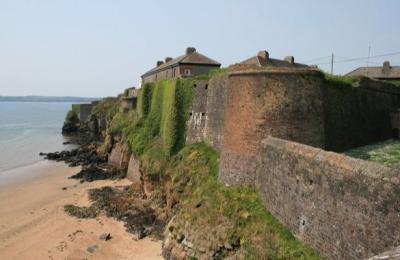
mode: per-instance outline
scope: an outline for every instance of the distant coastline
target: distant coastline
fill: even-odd
[[[0,102],[92,102],[90,101],[98,100],[100,98],[90,97],[83,97],[63,96],[0,96]]]

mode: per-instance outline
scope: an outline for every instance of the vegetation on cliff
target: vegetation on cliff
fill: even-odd
[[[120,104],[120,100],[116,98],[104,98],[97,104],[93,107],[92,114],[98,118],[103,118],[107,120],[111,120],[117,113],[119,109]]]
[[[193,79],[179,79],[167,81],[167,80],[154,83],[148,83],[144,85],[139,93],[137,109],[129,112],[116,112],[109,126],[112,134],[120,135],[122,140],[128,144],[132,152],[141,159],[143,170],[149,178],[155,180],[160,178],[160,175],[168,159],[179,151],[185,144],[186,121],[188,120],[189,108],[192,97],[192,91]]]
[[[65,134],[70,134],[76,132],[78,129],[79,124],[79,120],[78,116],[76,112],[72,110],[71,110],[67,113],[62,129],[62,133]]]

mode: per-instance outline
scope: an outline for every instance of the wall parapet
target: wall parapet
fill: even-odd
[[[298,238],[312,246],[322,254],[332,259],[363,259],[387,250],[400,244],[400,202],[398,198],[400,194],[400,171],[370,162],[352,158],[305,145],[268,136],[262,143],[259,160],[259,165],[256,173],[255,184],[261,195],[263,201],[268,210],[291,230]]]
[[[307,74],[318,75],[322,77],[323,77],[323,73],[320,70],[311,68],[297,68],[277,67],[263,67],[259,68],[255,68],[239,70],[235,70],[228,72],[228,76],[243,75],[255,75],[274,74]]]

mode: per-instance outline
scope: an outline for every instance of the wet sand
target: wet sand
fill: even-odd
[[[0,173],[0,259],[148,259],[161,259],[161,242],[147,238],[137,241],[133,235],[126,232],[123,223],[102,215],[95,219],[78,219],[67,215],[62,207],[66,204],[73,204],[81,206],[89,206],[87,189],[108,186],[128,185],[130,181],[126,180],[113,181],[109,180],[81,184],[76,180],[68,179],[68,177],[77,172],[80,168],[69,168],[64,163],[45,162]],[[111,233],[112,239],[105,241],[98,239],[102,233]],[[98,246],[92,253],[87,250],[89,246]],[[66,190],[61,189],[66,186]]]

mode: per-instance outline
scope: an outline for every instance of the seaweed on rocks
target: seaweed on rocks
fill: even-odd
[[[44,156],[45,159],[57,161],[63,161],[71,167],[82,165],[83,166],[93,164],[99,164],[107,162],[106,156],[102,156],[98,155],[96,151],[98,145],[90,143],[92,144],[87,144],[75,149],[58,152],[48,153],[40,153],[41,156]]]
[[[124,222],[127,232],[135,234],[141,239],[147,236],[152,236],[161,239],[165,224],[163,221],[158,219],[156,211],[152,206],[152,201],[143,199],[141,193],[136,191],[134,188],[128,186],[123,190],[109,187],[105,187],[97,189],[93,189],[89,191],[89,197],[102,211],[103,209],[108,217],[113,217]]]
[[[135,191],[132,187],[128,186],[122,189],[107,187],[109,186],[100,188],[89,190],[89,199],[94,203],[89,207],[81,207],[70,205],[65,205],[65,210],[72,216],[80,218],[90,216],[94,212],[104,212],[108,217],[112,217],[125,223],[125,227],[127,232],[137,235],[138,240],[147,236],[151,236],[162,240],[165,224],[162,220],[158,219],[156,211],[152,206],[151,201],[145,200],[139,192]]]
[[[76,179],[81,179],[85,181],[90,182],[97,180],[114,179],[120,179],[126,177],[126,171],[121,170],[105,164],[100,165],[92,164],[88,166],[84,166],[81,171],[76,174],[69,177],[69,178]]]

